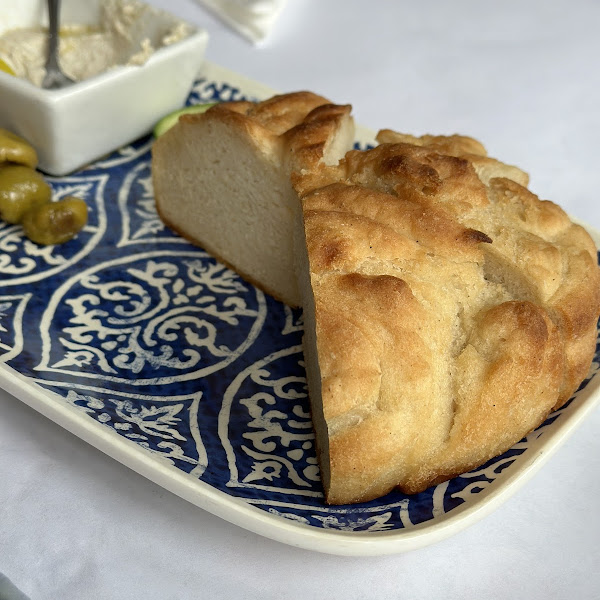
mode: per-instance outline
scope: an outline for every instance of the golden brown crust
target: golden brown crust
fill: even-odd
[[[370,500],[398,487],[410,494],[474,468],[510,447],[544,420],[551,410],[565,403],[587,372],[595,349],[596,325],[600,309],[600,280],[594,244],[586,233],[551,202],[541,201],[522,185],[527,177],[518,169],[486,157],[484,148],[471,138],[430,136],[418,138],[385,132],[380,140],[397,139],[366,152],[350,152],[338,167],[296,179],[297,188],[303,195],[304,227],[314,305],[316,336],[314,351],[319,357],[322,408],[328,439],[323,452],[327,465],[326,497],[331,504]]]
[[[528,186],[528,175],[520,169],[510,165],[506,165],[488,156],[485,147],[478,141],[470,137],[458,135],[442,136],[425,135],[420,137],[400,133],[387,129],[380,131],[375,138],[380,144],[391,143],[404,143],[424,147],[439,154],[467,159],[474,167],[482,181],[487,184],[489,180],[489,173],[494,172],[496,177],[501,176],[497,174],[502,170],[503,175],[525,186]]]
[[[331,103],[327,99],[311,92],[301,91],[277,95],[258,103],[233,103],[234,107],[245,106],[244,113],[248,118],[262,126],[275,135],[283,135],[288,131],[304,121],[310,112],[320,106]],[[228,110],[232,105],[228,103],[217,105],[216,110]]]
[[[349,118],[352,106],[331,104],[326,98],[310,92],[302,91],[278,95],[257,103],[242,101],[217,104],[205,113],[199,114],[185,115],[181,118],[191,121],[212,118],[226,121],[236,127],[245,128],[249,134],[259,137],[265,136],[270,139],[281,137],[286,146],[284,153],[294,159],[294,168],[299,169],[315,168],[323,157],[327,145],[335,135],[342,119]]]
[[[477,140],[473,138],[456,134],[448,136],[438,135],[440,136],[426,135],[419,137],[390,130],[391,129],[383,129],[378,132],[376,139],[379,144],[394,143],[405,143],[417,146],[424,146],[441,154],[452,156],[473,155],[487,157],[487,152],[484,146]]]
[[[350,118],[351,105],[338,105],[327,103],[318,106],[308,113],[302,122],[284,133],[287,143],[287,152],[291,162],[291,171],[310,171],[317,168],[322,160],[327,164],[327,146],[334,138],[343,120]],[[338,164],[340,156],[336,156],[331,162]]]

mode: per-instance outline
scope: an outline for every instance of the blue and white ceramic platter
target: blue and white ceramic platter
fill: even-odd
[[[587,379],[569,403],[509,451],[476,470],[411,497],[395,492],[377,500],[354,506],[328,506],[324,503],[315,450],[301,348],[302,314],[264,295],[206,253],[166,229],[155,211],[151,178],[151,137],[145,137],[71,176],[49,178],[56,198],[72,194],[87,200],[90,222],[75,240],[58,247],[39,247],[24,238],[18,226],[0,224],[0,385],[23,401],[118,460],[189,501],[240,526],[285,543],[330,553],[364,555],[398,552],[425,545],[452,534],[493,509],[531,475],[574,428],[589,413],[598,398],[598,354]],[[189,95],[189,103],[261,98],[272,91],[209,63]],[[370,143],[369,132],[361,132],[359,144]]]

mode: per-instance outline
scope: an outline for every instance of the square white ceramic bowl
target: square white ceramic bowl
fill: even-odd
[[[60,90],[44,90],[23,79],[12,76],[0,71],[0,127],[10,130],[28,140],[38,151],[40,169],[52,175],[65,175],[149,132],[159,118],[183,105],[203,60],[208,38],[206,31],[191,26],[191,35],[177,42],[160,48],[141,66],[119,66]],[[7,30],[22,27],[47,26],[46,0],[0,0],[0,36]],[[98,25],[102,0],[63,0],[61,10],[61,23]],[[177,18],[151,7],[148,19],[151,27],[159,29]]]

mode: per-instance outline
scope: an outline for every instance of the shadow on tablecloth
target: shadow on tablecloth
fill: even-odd
[[[4,575],[0,572],[0,600],[29,600],[29,597],[24,594]]]

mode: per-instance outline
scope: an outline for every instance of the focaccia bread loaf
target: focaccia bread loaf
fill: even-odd
[[[597,320],[600,309],[600,281],[594,244],[582,228],[573,224],[556,204],[540,200],[527,189],[528,177],[523,171],[488,157],[482,144],[465,136],[412,136],[385,130],[378,133],[379,146],[364,152],[350,151],[354,129],[349,106],[337,106],[308,91],[274,97],[261,103],[235,102],[217,106],[202,115],[187,115],[153,145],[152,173],[158,212],[168,225],[228,264],[244,277],[291,306],[304,306],[304,353],[322,477],[327,502],[337,504],[364,501],[381,496],[396,487],[411,494],[472,469],[512,446],[570,397],[588,371],[595,345]]]
[[[248,280],[289,305],[298,306],[300,299],[293,270],[293,225],[300,208],[298,197],[290,182],[290,170],[304,171],[322,165],[335,165],[353,145],[354,125],[350,115],[351,107],[331,104],[327,99],[310,92],[297,92],[275,96],[260,103],[240,101],[216,105],[203,114],[183,115],[176,125],[157,140],[152,148],[152,177],[157,211],[166,224],[185,238],[199,245],[234,269]]]
[[[544,421],[549,412],[563,405],[586,375],[593,357],[600,304],[600,281],[595,246],[588,234],[553,203],[540,200],[526,188],[527,174],[489,158],[478,141],[461,136],[417,138],[384,130],[378,135],[379,146],[365,152],[351,151],[339,165],[294,176],[294,183],[303,200],[303,216],[297,227],[298,275],[303,296],[307,374],[326,500],[337,505],[378,498],[396,487],[412,494],[465,472],[503,452]]]

